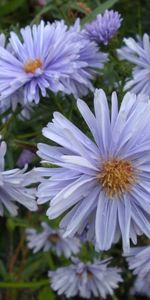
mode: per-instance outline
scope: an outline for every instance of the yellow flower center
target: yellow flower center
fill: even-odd
[[[24,71],[27,73],[34,73],[36,70],[37,69],[41,67],[42,65],[42,63],[40,59],[36,59],[32,60],[32,59],[30,60],[26,63],[24,65]]]
[[[103,162],[102,165],[101,170],[97,177],[98,181],[102,185],[103,189],[108,197],[111,198],[115,196],[119,196],[124,193],[130,191],[133,185],[136,181],[136,173],[134,168],[131,162],[126,160],[116,159],[111,159]]]

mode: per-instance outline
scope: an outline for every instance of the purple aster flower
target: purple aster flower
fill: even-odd
[[[6,42],[6,38],[4,34],[2,32],[0,35],[0,45],[1,47],[5,47]]]
[[[17,97],[13,95],[14,99],[13,97],[13,101],[12,102],[10,97],[9,97],[2,101],[1,99],[0,104],[0,113],[2,113],[8,110],[11,106],[12,103],[13,107],[13,110],[17,109],[16,108],[16,106],[18,102],[18,98],[23,98],[21,97]],[[0,47],[1,47],[5,48],[6,46],[6,38],[4,34],[2,32],[0,35]]]
[[[21,110],[21,112],[20,110],[17,116],[19,120],[20,119],[22,121],[29,120],[31,117],[32,112],[33,114],[33,107],[30,105],[26,105],[28,106],[23,106]],[[12,117],[13,113],[8,111],[7,115],[3,116],[2,115],[1,121],[3,125],[6,122]],[[5,105],[3,106],[4,105],[0,106],[0,114],[2,114],[8,110],[10,109],[11,105],[9,106]],[[14,109],[13,111],[15,111]],[[7,103],[8,105],[8,102]],[[34,106],[35,108],[35,105]]]
[[[58,295],[65,294],[66,298],[73,297],[78,295],[87,299],[93,297],[91,296],[97,297],[101,297],[105,299],[108,294],[112,295],[114,289],[118,287],[118,283],[123,281],[120,275],[120,269],[116,268],[108,267],[109,259],[104,260],[100,261],[97,260],[93,263],[87,262],[89,263],[83,263],[78,259],[72,258],[73,264],[68,266],[59,268],[55,271],[49,271],[48,275],[50,279],[52,289],[57,291]]]
[[[2,114],[9,110],[10,108],[12,111],[13,112],[9,112],[6,117],[5,117],[2,119],[3,123],[12,116],[12,113],[15,112],[17,107],[20,106],[21,108],[21,110],[18,115],[19,119],[23,120],[26,119],[28,119],[27,120],[31,118],[31,114],[33,113],[33,107],[35,107],[35,104],[31,103],[29,105],[29,103],[25,105],[24,103],[23,90],[20,89],[8,97],[2,100],[0,100],[0,114]]]
[[[121,25],[122,19],[120,14],[119,13],[112,10],[106,10],[103,15],[99,14],[95,20],[85,26],[85,33],[88,37],[89,39],[98,43],[103,43],[101,44],[107,45],[110,40],[116,33],[120,27]]]
[[[34,229],[30,228],[26,230],[27,236],[28,247],[33,250],[33,254],[41,250],[45,251],[52,250],[59,256],[63,255],[68,258],[73,254],[75,254],[79,253],[80,249],[80,243],[79,239],[75,238],[63,238],[63,235],[62,230],[55,230],[50,227],[47,223],[43,222],[41,223],[43,230],[40,234]]]
[[[86,103],[82,100],[78,100],[77,105],[79,110],[91,132],[93,139],[88,138],[84,133],[58,112],[55,112],[53,120],[43,130],[43,135],[49,139],[59,144],[61,146],[52,146],[44,144],[38,144],[39,149],[38,154],[46,163],[56,165],[58,168],[39,168],[40,175],[44,177],[38,189],[38,205],[50,201],[50,207],[47,212],[47,216],[51,219],[54,219],[63,213],[67,212],[59,225],[65,229],[65,236],[72,236],[87,227],[87,225],[92,226],[91,232],[94,232],[97,246],[101,250],[106,250],[122,236],[124,251],[128,249],[130,245],[130,238],[136,245],[137,241],[137,236],[143,233],[150,238],[150,200],[149,181],[150,171],[149,167],[150,159],[150,132],[149,128],[150,112],[150,102],[149,98],[145,96],[140,96],[138,100],[135,94],[128,93],[124,96],[119,112],[116,93],[112,93],[112,99],[111,118],[105,93],[101,90],[96,90],[94,100],[94,115],[90,110]]]
[[[33,152],[27,149],[23,149],[23,150],[20,155],[17,161],[17,166],[21,168],[22,166],[23,168],[25,164],[27,164],[31,163],[36,156]]]
[[[108,55],[105,53],[98,51],[98,48],[95,42],[89,41],[89,38],[84,34],[84,30],[80,30],[80,19],[77,19],[74,25],[70,28],[69,32],[75,34],[73,38],[74,39],[74,43],[79,43],[79,41],[82,45],[82,46],[79,51],[79,55],[77,61],[79,65],[84,62],[86,67],[78,69],[78,73],[76,72],[72,73],[66,80],[66,77],[63,81],[64,86],[66,86],[66,89],[70,89],[70,93],[74,94],[75,97],[77,97],[85,95],[88,93],[88,90],[94,90],[91,80],[93,80],[96,75],[97,71],[95,70],[99,69],[103,69],[104,63],[107,61]]]
[[[134,274],[140,276],[138,277],[143,277],[147,278],[149,276],[150,279],[150,246],[146,246],[144,247],[137,247],[131,248],[129,253],[127,255],[127,260],[129,264],[129,269],[134,270],[133,272]]]
[[[18,104],[21,104],[21,106],[24,106],[23,101],[23,92],[24,91],[20,90],[18,91],[5,99],[1,100],[0,101],[0,114],[4,113],[5,112],[11,108],[13,112],[14,111],[15,111],[17,107]]]
[[[143,34],[143,39],[138,38],[137,36],[137,41],[132,38],[125,38],[123,42],[127,45],[117,50],[118,55],[120,59],[124,59],[127,60],[135,65],[133,69],[132,75],[132,79],[127,81],[127,82],[124,89],[126,90],[130,90],[135,93],[137,94],[141,93],[142,94],[146,94],[150,96],[150,42],[149,37],[147,34]]]
[[[150,276],[146,276],[148,277],[146,278],[137,277],[131,290],[131,295],[136,295],[136,294],[140,295],[144,295],[148,297],[149,299],[150,297]]]
[[[13,32],[11,32],[11,36],[9,41],[11,50],[11,52],[0,46],[1,57],[0,55],[0,88],[1,100],[5,99],[17,91],[23,88],[24,98],[24,104],[33,102],[38,103],[40,98],[40,93],[45,98],[47,89],[52,90],[55,94],[59,91],[69,94],[71,93],[76,94],[76,89],[72,86],[68,86],[70,76],[74,77],[74,80],[83,84],[83,90],[92,88],[90,72],[87,71],[88,67],[91,68],[91,64],[89,66],[90,58],[82,60],[80,58],[82,50],[85,46],[84,40],[80,38],[80,33],[75,32],[75,30],[70,31],[64,23],[63,21],[58,21],[51,24],[49,23],[45,25],[43,21],[38,25],[28,26],[20,30],[23,42],[21,42],[17,35]],[[105,59],[99,52],[95,45],[92,46],[93,53],[91,53],[91,59],[93,59],[92,66],[93,68],[97,67],[101,67]],[[86,49],[88,54],[89,49]],[[103,60],[101,63],[101,57]]]
[[[5,112],[11,108],[13,112],[14,111],[15,111],[18,105],[18,104],[22,107],[21,116],[28,119],[29,117],[29,110],[31,113],[32,109],[31,106],[27,105],[25,105],[24,100],[23,89],[20,89],[18,90],[9,96],[4,99],[1,99],[0,102],[0,114],[4,113]],[[0,34],[0,47],[6,48],[8,52],[9,51],[11,54],[13,51],[13,50],[10,45],[6,43],[6,38],[4,34]],[[11,114],[10,115],[11,117]]]
[[[8,210],[11,215],[16,216],[17,214],[17,207],[15,203],[13,202],[17,202],[28,208],[28,209],[32,211],[36,211],[37,207],[35,199],[35,189],[33,188],[28,188],[29,185],[37,181],[37,176],[35,172],[34,171],[26,172],[25,174],[26,168],[22,169],[14,169],[5,171],[4,168],[4,158],[6,151],[6,144],[5,142],[1,142],[0,147],[0,216],[3,216],[4,211],[4,207]]]

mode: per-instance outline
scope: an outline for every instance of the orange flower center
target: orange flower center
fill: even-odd
[[[30,60],[26,63],[24,65],[24,69],[26,73],[34,73],[36,70],[37,69],[41,67],[42,65],[42,63],[40,59],[36,59],[32,60],[32,59]]]
[[[109,159],[111,160],[107,160],[102,163],[101,171],[98,175],[97,177],[98,181],[102,185],[103,189],[108,197],[111,198],[115,196],[119,196],[124,193],[129,191],[135,183],[136,181],[136,173],[134,168],[130,161],[118,159]]]

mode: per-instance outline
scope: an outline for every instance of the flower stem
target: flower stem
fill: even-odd
[[[0,288],[17,288],[21,289],[26,288],[37,288],[48,285],[49,284],[49,280],[47,279],[45,280],[43,280],[31,282],[0,282]]]

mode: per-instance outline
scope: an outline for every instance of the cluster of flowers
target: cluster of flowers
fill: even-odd
[[[108,267],[108,263],[110,259],[85,263],[72,256],[78,253],[80,248],[79,236],[94,243],[97,251],[109,250],[122,237],[123,249],[129,263],[129,267],[138,275],[133,291],[138,292],[139,285],[145,294],[150,295],[150,246],[130,248],[130,240],[137,245],[137,236],[144,234],[150,239],[150,191],[149,187],[150,171],[150,137],[149,124],[150,116],[149,81],[150,47],[148,35],[144,35],[143,40],[139,39],[137,43],[132,39],[125,39],[126,47],[118,50],[119,57],[127,59],[137,65],[133,72],[133,79],[128,82],[124,88],[128,89],[133,86],[133,93],[127,93],[123,99],[119,110],[116,92],[111,95],[111,114],[105,93],[101,90],[97,89],[94,94],[94,114],[83,100],[77,99],[77,106],[93,138],[88,137],[70,121],[61,114],[55,111],[53,119],[43,130],[43,136],[59,145],[53,146],[42,143],[38,144],[38,155],[48,167],[40,167],[26,173],[26,168],[4,171],[4,157],[6,150],[6,145],[3,141],[0,146],[1,158],[0,214],[3,215],[3,204],[12,215],[17,215],[17,208],[13,201],[19,202],[34,212],[37,208],[35,197],[39,205],[49,202],[50,206],[47,211],[48,219],[54,219],[66,212],[61,222],[59,230],[53,230],[46,223],[42,223],[43,230],[40,234],[34,229],[27,229],[27,235],[28,247],[32,249],[34,253],[42,250],[47,251],[51,249],[59,256],[71,257],[72,265],[49,272],[52,288],[60,294],[64,293],[68,297],[79,295],[86,298],[101,296],[106,299],[107,294],[111,294],[122,280],[119,269]],[[66,94],[73,94],[76,98],[87,94],[88,90],[94,90],[92,80],[96,74],[96,69],[102,68],[107,59],[107,54],[100,52],[97,43],[107,44],[109,40],[120,26],[122,19],[118,13],[106,11],[104,15],[99,17],[81,31],[78,19],[70,29],[61,20],[51,24],[42,22],[37,26],[27,27],[21,30],[22,41],[13,31],[10,35],[9,43],[5,43],[5,37],[1,34],[0,45],[0,95],[1,111],[16,106],[18,102],[22,105],[23,109],[33,104],[38,104],[41,95],[45,98],[48,89],[56,93],[60,91]],[[40,182],[37,190],[29,186],[36,182]],[[58,168],[49,168],[50,163]]]

